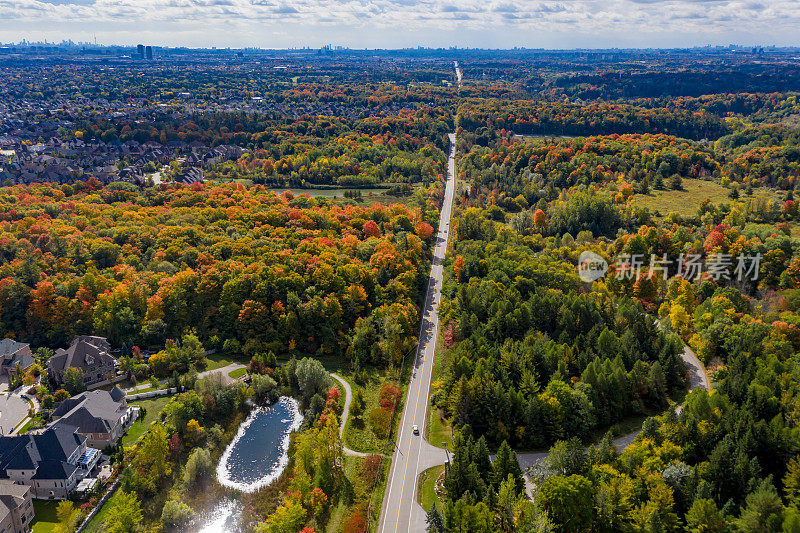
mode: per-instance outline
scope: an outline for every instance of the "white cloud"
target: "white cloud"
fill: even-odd
[[[756,0],[493,0],[449,0],[445,3],[428,0],[319,0],[314,2],[269,0],[0,0],[0,10],[5,14],[0,24],[0,40],[77,38],[94,33],[105,42],[137,43],[146,36],[153,44],[203,46],[288,46],[304,44],[315,46],[328,42],[353,46],[397,46],[430,45],[511,46],[518,45],[556,47],[583,46],[674,46],[727,42],[795,44],[794,29],[800,21],[800,11],[793,0],[760,1]]]

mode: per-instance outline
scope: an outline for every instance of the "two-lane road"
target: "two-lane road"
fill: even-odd
[[[416,425],[424,433],[438,327],[438,307],[441,297],[444,258],[446,253],[455,183],[455,135],[450,133],[450,147],[448,157],[448,172],[444,199],[440,213],[439,229],[433,255],[431,270],[423,312],[418,345],[398,434],[378,529],[379,533],[394,533],[425,530],[425,514],[416,502],[417,477],[420,472],[430,467],[444,462],[444,450],[430,445],[419,435],[413,435],[412,426]]]

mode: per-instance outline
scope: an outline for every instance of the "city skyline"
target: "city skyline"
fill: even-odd
[[[656,0],[566,1],[496,1],[486,4],[474,1],[434,2],[412,0],[338,1],[282,3],[270,0],[152,0],[136,3],[126,0],[1,0],[6,16],[0,27],[0,41],[73,39],[107,44],[134,45],[142,41],[157,42],[162,46],[287,48],[309,46],[313,48],[332,42],[350,48],[401,48],[414,46],[504,48],[521,47],[566,49],[575,48],[597,48],[684,47],[738,43],[748,46],[768,43],[783,46],[800,44],[795,30],[800,14],[792,2]]]

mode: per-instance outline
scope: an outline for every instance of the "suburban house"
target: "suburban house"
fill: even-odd
[[[84,381],[87,386],[105,381],[110,377],[115,376],[119,360],[110,355],[110,344],[106,338],[91,336],[76,336],[68,348],[64,349],[59,348],[54,355],[48,361],[48,374],[51,380],[58,385],[64,383],[64,376],[68,368],[80,368],[84,375]]]
[[[30,487],[15,484],[8,482],[0,482],[0,533],[27,533],[32,530],[30,525],[34,517],[34,510],[31,497],[31,491]]]
[[[92,448],[101,449],[117,443],[135,417],[132,409],[127,406],[125,393],[115,386],[111,391],[99,390],[87,391],[57,404],[52,414],[53,421],[50,426],[56,427],[64,425],[76,428],[79,434],[84,435],[87,439],[87,446]]]
[[[66,499],[75,489],[77,485],[96,466],[100,456],[100,451],[86,446],[87,438],[79,433],[75,427],[64,426],[48,428],[40,434],[29,434],[0,437],[0,480],[30,487],[34,498],[45,499]]]
[[[26,370],[35,363],[29,344],[15,341],[11,339],[6,338],[0,341],[0,376],[12,376],[17,369]]]

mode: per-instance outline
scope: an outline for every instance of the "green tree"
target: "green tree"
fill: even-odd
[[[434,502],[432,508],[428,512],[426,516],[427,531],[430,533],[445,533],[445,528],[443,518],[440,513],[437,507],[436,502]]]
[[[686,531],[693,533],[715,533],[724,531],[727,523],[713,500],[705,498],[698,498],[693,503],[686,515]]]
[[[506,480],[501,483],[498,492],[498,499],[497,504],[500,527],[505,531],[513,531],[515,520],[514,518],[515,512],[514,512],[517,499],[516,492],[516,481],[510,473]]]
[[[173,500],[168,500],[162,509],[161,520],[165,527],[170,528],[179,528],[184,527],[191,521],[195,514],[193,510],[185,503]]]
[[[516,454],[511,448],[507,441],[503,441],[498,450],[492,469],[492,482],[493,486],[498,487],[510,474],[515,481],[516,494],[521,493],[524,489],[524,481],[521,469],[518,462]]]
[[[274,401],[278,398],[277,384],[274,379],[267,375],[253,374],[251,377],[251,386],[254,399],[258,402]]]
[[[780,531],[783,519],[783,505],[772,483],[764,482],[758,489],[747,496],[745,502],[745,507],[740,516],[733,524],[737,531],[752,533],[771,533]]]
[[[184,481],[187,485],[191,485],[211,473],[213,469],[213,464],[209,450],[202,448],[195,448],[188,458],[184,472]]]
[[[79,513],[71,501],[64,500],[58,503],[56,510],[56,515],[59,523],[54,527],[54,533],[71,533],[75,527],[79,517]]]
[[[109,509],[109,513],[104,523],[104,530],[113,533],[131,533],[137,531],[143,519],[141,507],[137,496],[133,493],[120,490],[114,497]]]
[[[592,522],[593,512],[594,488],[588,479],[580,475],[549,477],[541,486],[536,499],[541,510],[547,513],[556,525],[561,527],[564,532],[568,533],[585,531]]]
[[[287,501],[275,510],[273,514],[269,516],[268,520],[264,523],[258,524],[257,533],[297,533],[302,527],[306,520],[306,511],[299,501]]]
[[[84,373],[81,368],[71,367],[64,372],[64,388],[73,396],[86,390],[86,386],[84,380]]]

